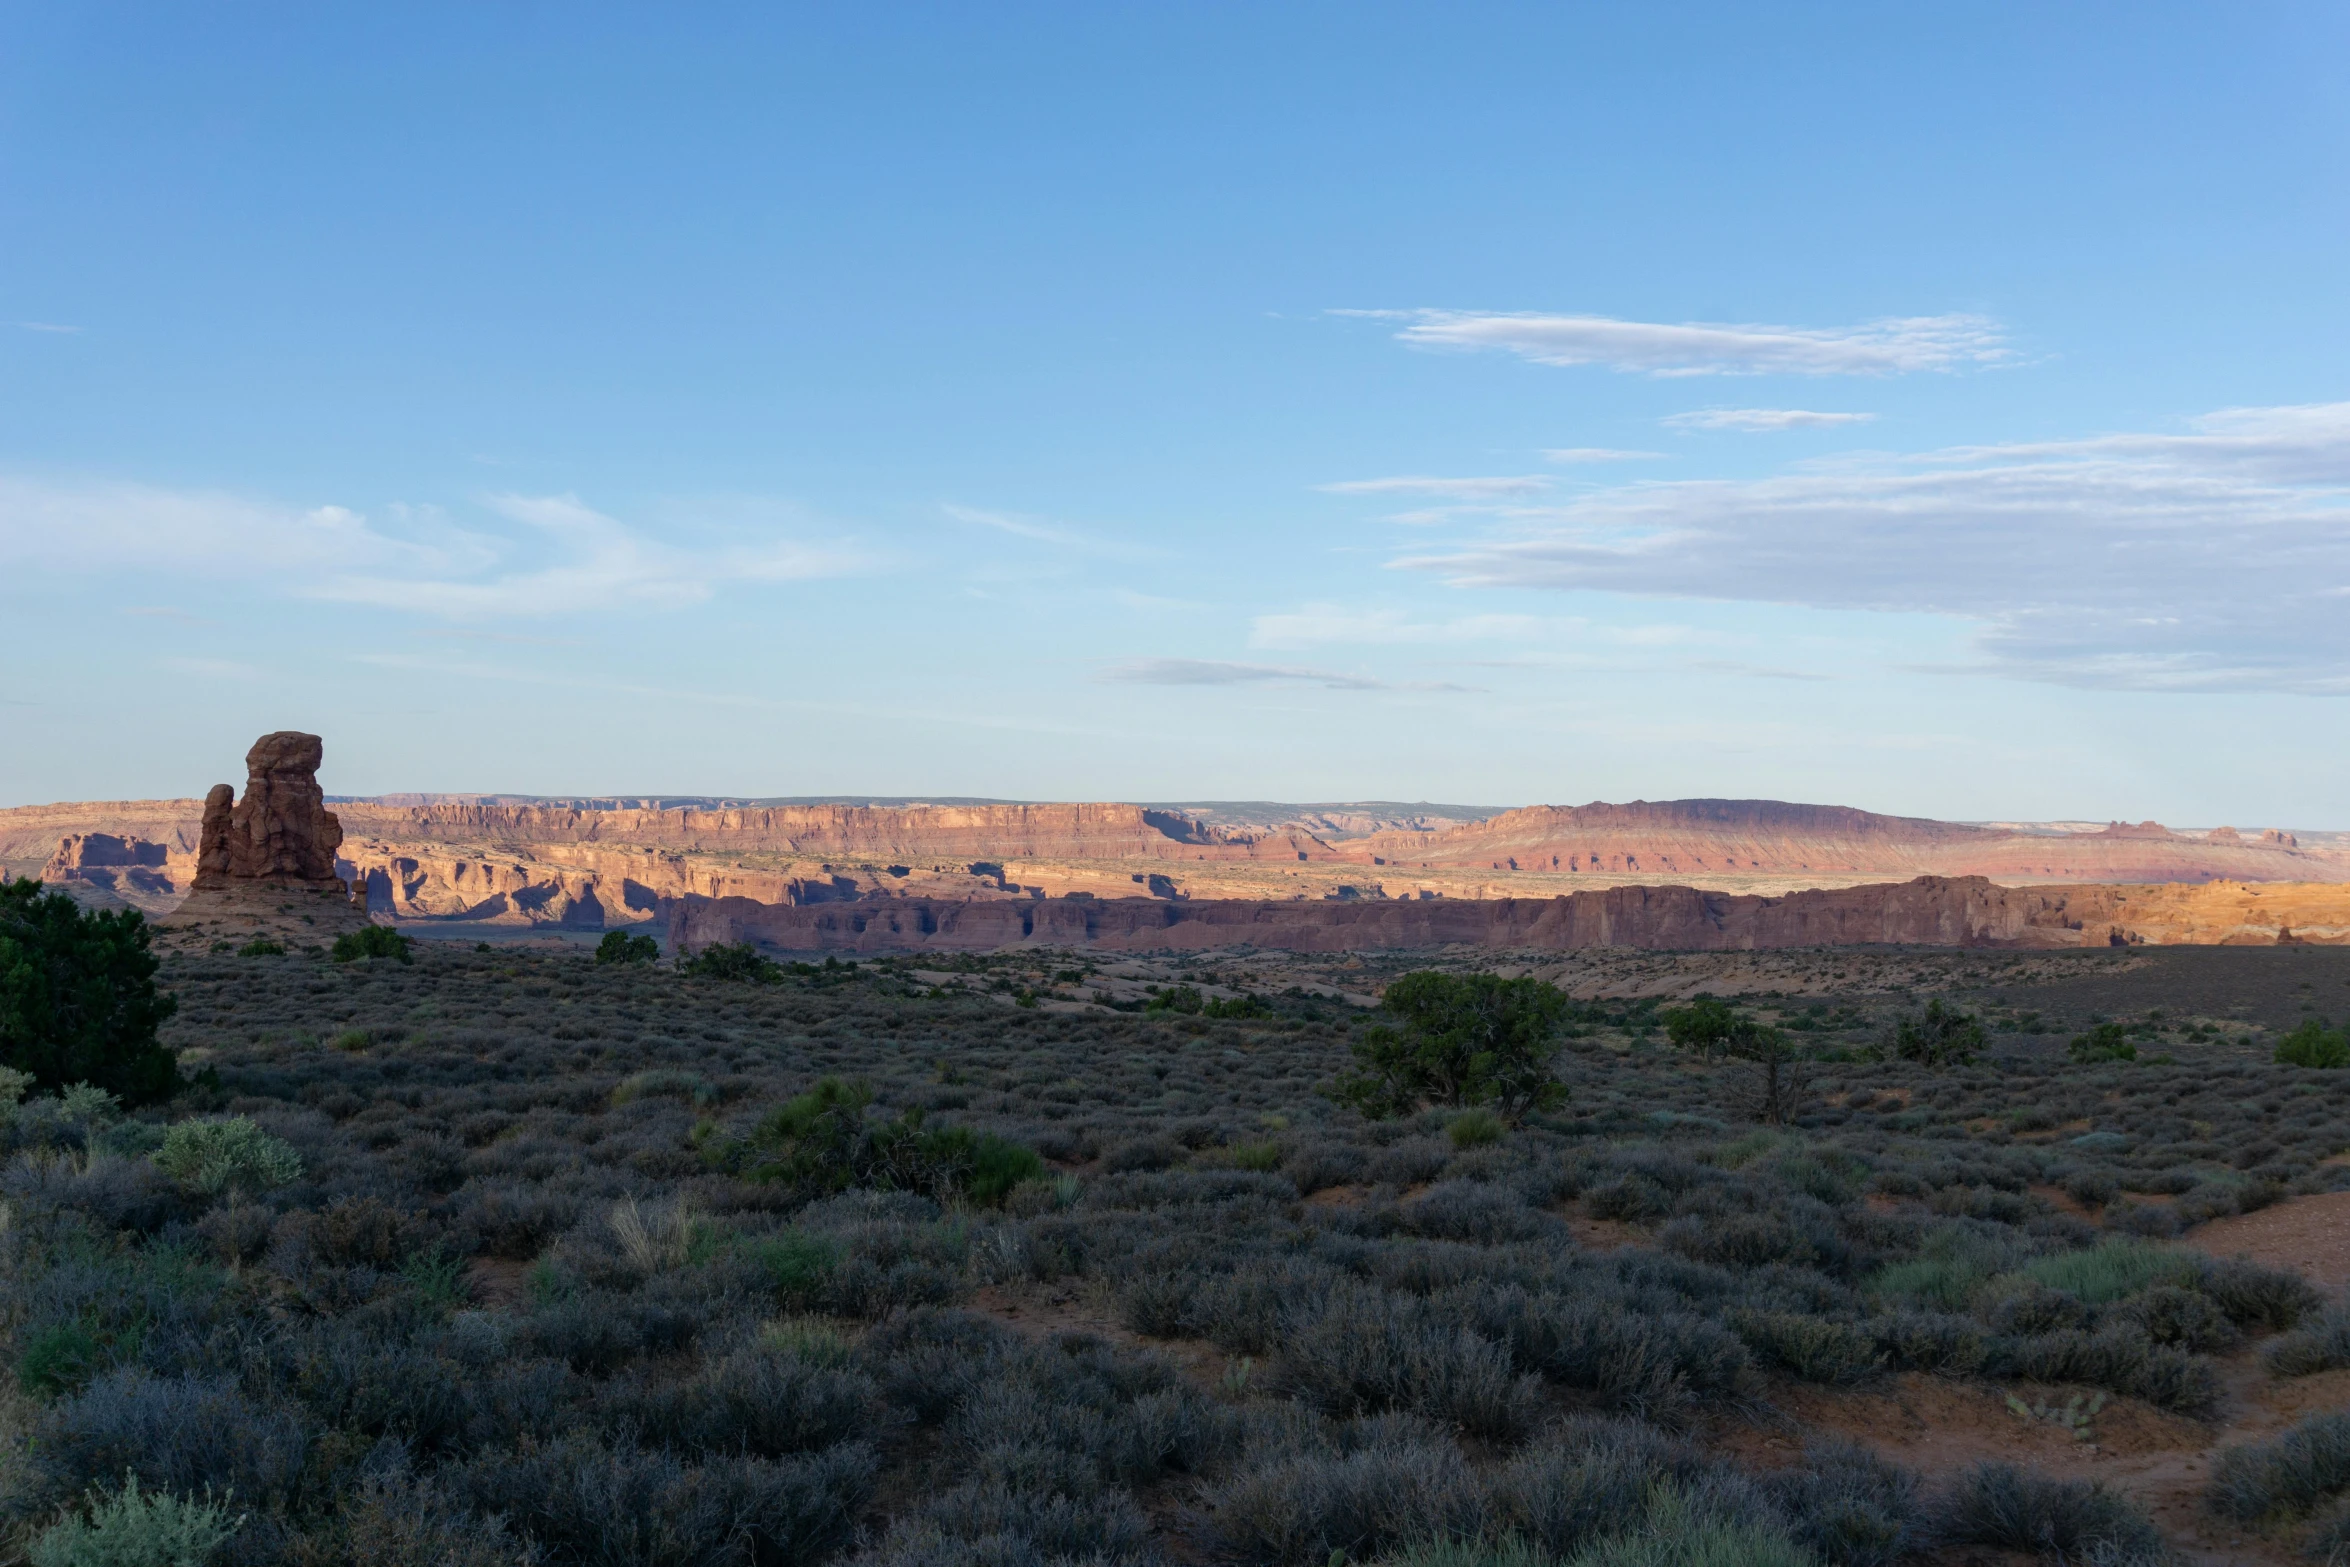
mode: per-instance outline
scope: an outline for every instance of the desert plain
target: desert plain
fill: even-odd
[[[224,1499],[213,1556],[227,1562],[969,1564],[1696,1563],[2301,1562],[2350,1545],[2350,851],[2311,830],[1950,824],[1756,800],[1534,808],[327,798],[315,736],[257,743],[241,794],[0,812],[8,865],[152,949],[174,1085],[146,1098],[19,1086],[8,1120],[4,1491],[14,1541],[41,1550],[79,1497],[127,1472],[176,1497]],[[1489,1094],[1412,1077],[1404,1103],[1350,1089],[1398,1037],[1440,1053],[1413,994],[1513,1009],[1536,1076]]]

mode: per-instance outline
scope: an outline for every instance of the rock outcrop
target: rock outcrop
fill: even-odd
[[[596,843],[692,852],[756,852],[816,859],[966,860],[1003,858],[1217,860],[1336,858],[1330,845],[1302,829],[1251,831],[1211,826],[1181,813],[1119,803],[1056,803],[960,806],[822,806],[602,809],[565,805],[499,805],[452,803],[397,807],[356,801],[343,807],[353,835],[389,841],[512,844]]]
[[[324,745],[318,736],[284,731],[262,736],[247,753],[248,779],[241,799],[225,784],[213,787],[204,801],[192,892],[158,927],[176,942],[229,942],[260,937],[311,946],[366,921],[366,914],[336,870],[342,830],[336,814],[327,810],[316,776]]]
[[[2028,832],[1775,801],[1698,799],[1681,801],[1527,807],[1440,832],[1381,832],[1336,846],[1340,858],[1409,869],[1473,868],[1507,872],[1624,875],[1670,878],[1734,875],[1984,876],[2003,881],[2071,881],[2350,880],[2350,863],[2303,852],[2291,834],[2270,830],[2251,843],[2230,828],[2204,836],[2177,834],[2156,823],[2113,824],[2098,832]]]
[[[1498,949],[1563,951],[1596,946],[1700,952],[1865,945],[2050,948],[2152,944],[2350,943],[2350,888],[2340,886],[2002,887],[1982,878],[1925,877],[1902,883],[1801,891],[1774,897],[1718,893],[1682,886],[1623,885],[1547,899],[1347,901],[921,900],[794,906],[688,896],[669,910],[670,948],[687,953],[714,943],[744,941],[786,952],[982,951],[1022,945],[1152,951],[1249,946],[1311,952],[1412,949],[1456,944]]]
[[[39,880],[75,891],[76,895],[101,904],[119,902],[152,914],[170,910],[187,891],[193,876],[195,856],[174,843],[100,832],[71,833],[60,839],[56,850],[39,870]]]
[[[204,804],[195,888],[219,890],[240,882],[341,889],[335,863],[343,832],[336,814],[327,810],[315,775],[324,753],[319,736],[282,730],[261,737],[247,753],[248,778],[244,795],[231,806],[232,791],[227,784],[213,786]]]

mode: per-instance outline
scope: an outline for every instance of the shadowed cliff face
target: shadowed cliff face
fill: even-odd
[[[1251,946],[1309,953],[1450,946],[1557,951],[1607,947],[1681,951],[1730,951],[1822,946],[2067,947],[2152,944],[2350,944],[2350,886],[2001,887],[1981,878],[1928,878],[1903,883],[1803,891],[1775,897],[1715,893],[1681,886],[1619,886],[1556,898],[1379,902],[928,901],[789,907],[736,899],[685,898],[669,910],[670,945],[677,952],[737,940],[793,952],[981,951],[1022,944],[1142,951]]]
[[[1108,901],[1539,900],[1628,881],[1760,894],[1937,876],[1983,876],[1998,882],[2310,882],[2350,880],[2350,856],[2274,833],[2175,834],[2152,822],[2072,833],[1973,826],[1774,801],[1700,800],[1520,809],[1435,830],[1343,834],[1337,817],[1266,809],[1209,822],[1179,810],[1120,804],[646,806],[466,801],[352,802],[329,814],[315,800],[315,737],[293,735],[259,765],[243,806],[216,789],[208,875],[314,879],[329,823],[334,824],[345,878],[366,884],[374,911],[401,919],[601,927],[652,921],[669,902],[691,896],[798,906],[909,898],[949,901],[1088,897]],[[127,880],[100,867],[76,871],[53,853],[66,834],[104,834],[196,849],[199,802],[187,801],[0,810],[0,848],[24,855],[14,868],[95,886]],[[187,870],[179,857],[136,895],[166,901],[187,889]]]
[[[2100,832],[2040,833],[1880,815],[1847,808],[1744,799],[1523,808],[1440,833],[1379,833],[1341,845],[1341,857],[1393,867],[1680,876],[1735,874],[1977,875],[2006,880],[2152,881],[2350,879],[2350,868],[2331,857],[2302,852],[2289,835],[2271,832],[2250,840],[2228,828],[2204,837],[2174,834],[2156,823],[2116,824]]]

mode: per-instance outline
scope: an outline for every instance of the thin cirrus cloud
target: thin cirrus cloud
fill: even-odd
[[[1468,351],[1496,350],[1550,366],[1598,365],[1619,371],[1663,377],[1750,374],[1821,376],[1877,376],[1951,370],[2002,363],[2009,357],[2002,328],[1986,316],[1958,314],[1882,319],[1851,327],[1820,329],[1770,325],[1642,322],[1592,315],[1415,309],[1341,313],[1403,320],[1397,339],[1420,348]]]
[[[1876,417],[1875,413],[1756,408],[1715,408],[1670,415],[1660,421],[1665,427],[1681,430],[1720,430],[1750,432],[1773,432],[1796,429],[1829,428],[1872,422]]]
[[[1466,500],[1499,499],[1538,493],[1550,487],[1550,478],[1540,475],[1450,477],[1421,475],[1402,475],[1329,483],[1316,486],[1320,492],[1351,495],[1423,495]]]
[[[1512,530],[1459,549],[1395,560],[1468,586],[1566,589],[1940,615],[1974,622],[1981,671],[2037,681],[2106,689],[2350,694],[2350,427],[2350,403],[2222,410],[2177,433],[2125,433],[2070,441],[1967,447],[1755,479],[1622,485],[1520,517]]]
[[[1277,683],[1311,684],[1331,689],[1364,691],[1391,689],[1386,682],[1330,671],[1299,667],[1181,658],[1144,658],[1131,660],[1105,671],[1102,678],[1119,683],[1176,686],[1224,686]]]
[[[1590,464],[1654,460],[1665,455],[1654,451],[1586,447],[1546,449],[1542,454],[1547,461],[1563,464]]]
[[[1100,678],[1116,683],[1198,687],[1225,687],[1251,685],[1310,685],[1335,690],[1465,693],[1482,689],[1450,682],[1387,681],[1310,667],[1182,658],[1142,658],[1128,661],[1104,671]]]
[[[569,496],[502,495],[488,498],[489,509],[531,531],[556,560],[533,569],[493,572],[472,579],[354,574],[337,575],[309,589],[311,597],[462,618],[547,615],[606,609],[678,609],[707,601],[721,582],[778,583],[848,575],[868,563],[850,549],[782,541],[712,550],[688,550],[650,539]]]
[[[940,509],[953,520],[1059,548],[1070,553],[1131,561],[1163,559],[1165,552],[1154,547],[1098,538],[1083,532],[1023,516],[948,503]]]
[[[685,548],[648,537],[570,496],[492,495],[483,506],[516,528],[503,536],[449,526],[430,510],[404,513],[414,537],[393,534],[345,506],[298,508],[218,491],[184,491],[117,481],[79,481],[0,475],[0,565],[24,574],[144,571],[184,578],[242,579],[294,596],[454,618],[549,615],[622,608],[671,609],[702,602],[726,582],[781,582],[849,574],[872,563],[850,547],[784,540],[709,549]]]

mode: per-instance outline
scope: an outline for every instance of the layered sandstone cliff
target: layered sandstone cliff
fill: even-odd
[[[390,841],[519,845],[597,843],[693,852],[753,852],[816,859],[962,860],[999,858],[1217,860],[1335,858],[1329,844],[1302,830],[1247,831],[1210,826],[1179,813],[1125,804],[1052,804],[906,807],[822,806],[598,810],[579,807],[457,804],[399,807],[350,802],[341,808],[351,834]]]
[[[2350,889],[2343,886],[2002,887],[1982,878],[1922,878],[1903,883],[1801,891],[1777,897],[1718,893],[1682,886],[1621,885],[1554,898],[1383,902],[933,901],[787,906],[736,898],[680,900],[669,913],[670,950],[687,953],[714,943],[745,941],[783,952],[985,951],[1020,945],[1150,951],[1246,946],[1308,952],[1414,949],[1448,945],[1552,951],[1602,947],[1698,952],[1871,945],[2050,948],[2150,944],[2350,943]]]
[[[1748,800],[1687,800],[1519,809],[1439,833],[1378,833],[1339,846],[1340,857],[1387,866],[1666,876],[1755,873],[1983,876],[2018,881],[2350,880],[2350,862],[2302,849],[2290,835],[2271,831],[2251,839],[2226,827],[2208,835],[2179,835],[2151,822],[2076,833],[2027,832],[1881,815],[1847,808]]]
[[[56,885],[87,889],[102,901],[113,900],[154,914],[175,907],[193,882],[197,856],[192,849],[183,849],[176,843],[97,832],[64,835],[48,860],[40,867],[39,880]]]
[[[342,803],[338,873],[365,889],[369,908],[391,918],[594,928],[653,922],[673,900],[736,898],[793,906],[911,898],[947,901],[1060,899],[1237,901],[1545,898],[1622,882],[1671,882],[1758,895],[1932,875],[1981,875],[2000,882],[2308,882],[2350,879],[2350,855],[2275,832],[2180,835],[2151,822],[2078,832],[1982,827],[1783,802],[1715,800],[1528,808],[1468,821],[1382,808],[1357,812],[1222,805],[1212,821],[1177,810],[1118,804],[736,805],[441,799]],[[146,907],[166,906],[187,887],[185,857],[199,846],[197,801],[0,810],[0,846],[31,850],[11,868],[90,887],[123,886]],[[55,851],[72,837],[163,845],[169,865],[135,876]],[[304,875],[320,884],[313,845]]]

